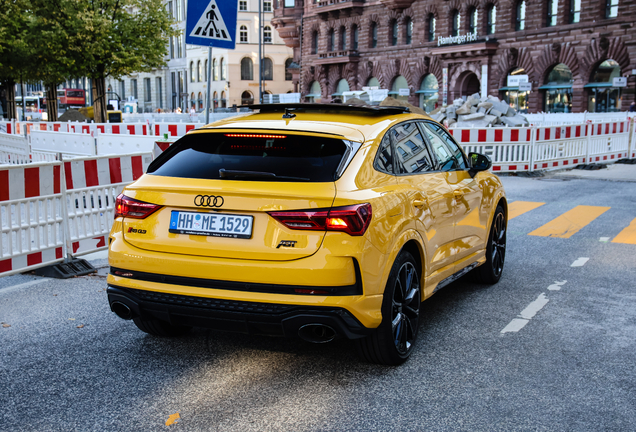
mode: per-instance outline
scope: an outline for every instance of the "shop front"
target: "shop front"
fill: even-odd
[[[621,111],[621,106],[622,92],[621,87],[616,87],[614,78],[621,78],[621,71],[620,67],[616,61],[610,59],[602,62],[593,72],[590,82],[584,86],[587,91],[588,97],[588,105],[587,110],[590,112],[617,112]]]

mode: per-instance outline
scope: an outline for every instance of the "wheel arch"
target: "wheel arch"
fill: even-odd
[[[419,265],[419,269],[421,286],[420,289],[423,296],[424,286],[423,282],[425,279],[424,275],[426,267],[426,256],[422,238],[418,232],[412,229],[410,229],[402,233],[396,241],[387,258],[385,267],[383,271],[381,289],[383,294],[386,287],[391,270],[399,254],[403,250],[407,250],[414,258]]]

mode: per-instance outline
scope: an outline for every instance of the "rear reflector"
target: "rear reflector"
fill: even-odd
[[[121,194],[116,198],[115,218],[120,217],[125,217],[139,219],[144,219],[162,207],[162,206],[144,202],[133,199],[122,194]]]
[[[294,292],[298,294],[320,295],[327,295],[330,293],[324,290],[304,289],[294,289]]]
[[[360,236],[364,234],[372,218],[372,209],[370,203],[361,204],[327,209],[305,210],[277,212],[268,212],[268,214],[289,228],[297,230],[315,230],[338,231],[344,232],[354,236]]]

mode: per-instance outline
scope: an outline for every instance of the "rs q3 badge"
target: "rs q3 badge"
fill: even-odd
[[[295,247],[297,241],[285,240],[281,240],[277,247],[277,248],[286,247]]]

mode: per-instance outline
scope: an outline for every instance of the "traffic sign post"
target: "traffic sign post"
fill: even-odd
[[[188,4],[186,22],[186,44],[209,47],[208,58],[208,70],[206,114],[206,124],[209,123],[210,99],[210,80],[212,65],[211,61],[212,53],[212,47],[231,49],[235,49],[238,5],[238,1],[218,0],[189,0]]]

